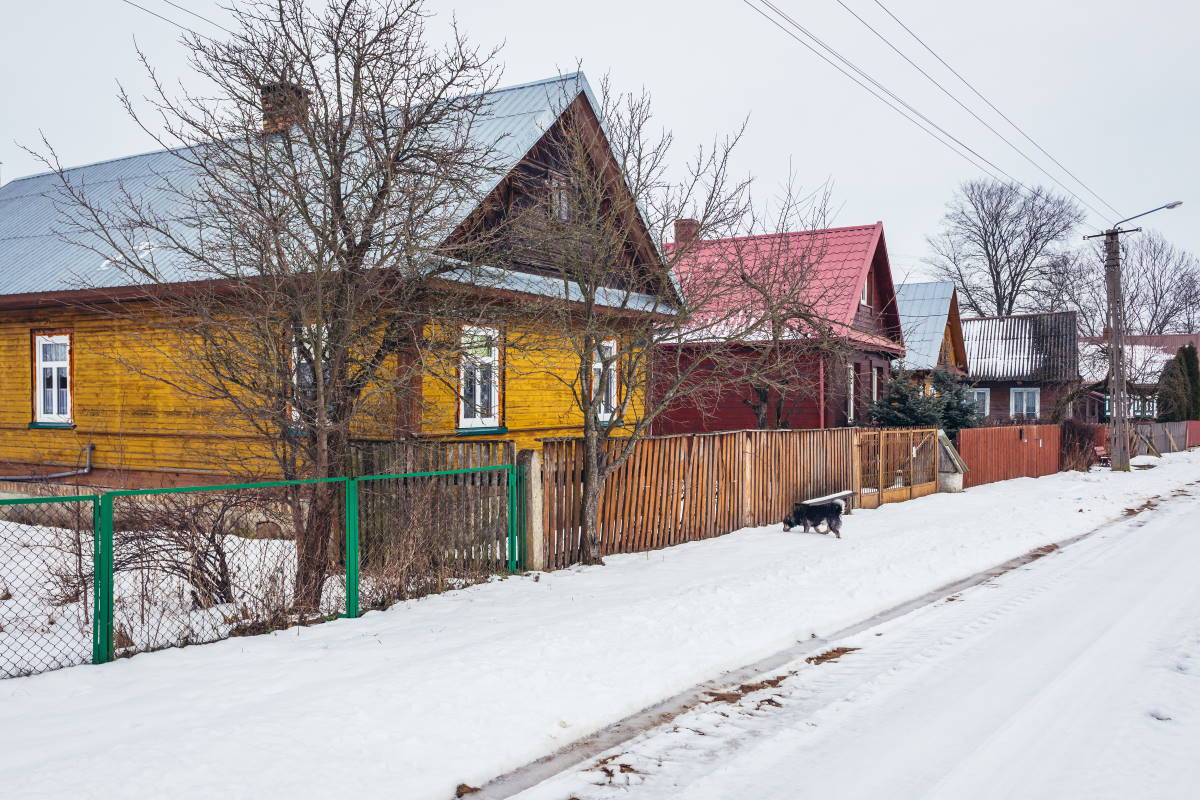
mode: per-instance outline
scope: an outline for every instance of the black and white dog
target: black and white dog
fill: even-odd
[[[832,532],[840,539],[841,518],[845,508],[845,502],[839,499],[832,502],[818,505],[808,505],[801,503],[795,503],[791,512],[783,521],[783,531],[789,531],[795,527],[802,526],[805,533],[809,532],[810,526],[815,532],[822,533]],[[826,531],[822,532],[819,527],[823,522],[826,526]]]

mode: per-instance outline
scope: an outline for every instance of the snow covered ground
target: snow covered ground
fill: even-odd
[[[828,645],[829,661],[799,659],[750,681],[578,767],[515,796],[521,800],[604,800],[613,798],[713,800],[739,797],[774,800],[808,797],[905,800],[1112,798],[1177,799],[1200,796],[1200,581],[1200,486],[1196,492],[938,603]]]
[[[651,553],[611,557],[604,566],[502,580],[397,606],[362,618],[135,657],[99,667],[85,666],[0,683],[0,786],[13,797],[341,797],[446,798],[460,782],[478,785],[727,669],[750,663],[814,635],[823,635],[1037,547],[1086,532],[1157,496],[1200,480],[1200,452],[1169,454],[1157,467],[1128,474],[1074,473],[1005,482],[855,513],[845,521],[842,540],[763,527]]]

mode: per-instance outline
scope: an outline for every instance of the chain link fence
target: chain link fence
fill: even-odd
[[[117,657],[318,623],[465,585],[521,568],[520,542],[524,519],[523,477],[518,466],[504,465],[430,472],[170,489],[115,491],[95,496],[0,500],[0,677],[17,677],[85,663],[102,663]]]
[[[0,677],[18,677],[93,661],[93,636],[96,611],[94,556],[97,497],[77,496],[60,498],[0,499]]]

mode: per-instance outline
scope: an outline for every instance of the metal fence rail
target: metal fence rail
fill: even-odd
[[[0,500],[0,677],[17,677],[78,664],[107,662],[117,657],[359,615],[362,610],[384,608],[396,601],[470,583],[523,566],[524,477],[519,466],[507,465],[337,478],[105,492],[98,495]]]

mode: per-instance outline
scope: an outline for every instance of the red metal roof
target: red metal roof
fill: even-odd
[[[742,308],[752,308],[757,301],[753,292],[738,289],[735,281],[730,281],[728,290],[712,298],[711,283],[714,274],[740,271],[762,282],[785,280],[804,281],[800,294],[805,304],[828,324],[832,331],[866,347],[901,352],[903,348],[897,320],[890,326],[897,333],[888,338],[854,328],[861,293],[878,250],[883,247],[883,264],[887,264],[882,222],[869,225],[698,241],[691,244],[688,252],[675,267],[685,298],[710,297],[695,313],[699,316],[721,317]],[[894,292],[889,269],[885,268],[876,285],[886,288],[886,296],[878,298],[872,305],[885,314],[895,314]]]

